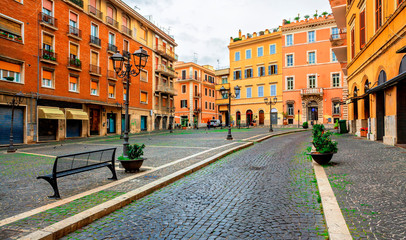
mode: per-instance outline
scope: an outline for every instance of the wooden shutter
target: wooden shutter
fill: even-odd
[[[74,13],[70,12],[70,20],[74,21],[72,22],[77,22],[77,20],[78,16]]]
[[[355,32],[354,27],[351,31],[351,58],[354,58],[355,54]]]
[[[108,17],[113,18],[113,9],[111,7],[107,7],[107,15]]]
[[[365,10],[363,10],[360,14],[360,48],[363,48],[365,45],[365,37],[366,39],[365,33],[366,35],[365,28]]]
[[[124,15],[122,18],[122,25],[126,27],[127,27],[127,19]]]
[[[376,2],[375,15],[376,25],[376,30],[378,30],[382,24],[382,0],[375,0]]]
[[[108,88],[108,94],[111,95],[109,94],[114,95],[114,85],[109,85]]]
[[[70,54],[77,56],[78,54],[78,46],[73,44],[70,44]]]
[[[52,36],[44,34],[43,35],[43,44],[49,45],[51,46],[53,45]]]
[[[89,3],[92,7],[96,8],[96,0],[90,0]]]
[[[7,62],[3,61],[0,61],[0,69],[1,69],[5,70],[19,73],[21,71],[21,67],[20,65]]]
[[[147,93],[145,92],[141,92],[141,102],[142,102],[146,103],[147,101]]]
[[[77,83],[77,77],[70,76],[70,81],[69,79],[70,83],[78,84]]]
[[[48,0],[43,0],[43,8],[44,8],[52,12],[52,2]]]
[[[98,83],[96,81],[92,81],[91,84],[91,89],[96,89],[97,91]]]
[[[0,17],[0,29],[5,31],[8,32],[9,32],[18,36],[21,36],[21,26],[20,24],[7,19],[6,18]]]
[[[44,70],[43,71],[43,79],[53,80],[52,79],[52,72]]]
[[[92,60],[92,65],[98,66],[98,54],[96,52],[92,52],[91,55],[92,55],[91,62]]]

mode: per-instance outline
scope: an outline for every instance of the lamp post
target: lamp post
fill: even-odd
[[[299,129],[300,121],[300,110],[298,108],[298,127]]]
[[[220,92],[224,100],[227,96],[229,100],[228,109],[228,120],[229,124],[228,129],[227,140],[232,140],[233,138],[231,134],[231,109],[230,111],[231,105],[231,98],[236,98],[239,96],[240,92],[240,88],[238,85],[234,88],[235,92],[235,95],[232,95],[231,90],[232,89],[225,89],[223,85],[220,89]]]
[[[306,103],[304,102],[302,102],[302,113],[305,114],[306,107]],[[306,117],[304,114],[303,122],[305,122],[305,117]]]
[[[270,106],[270,127],[269,132],[273,132],[272,123],[272,105],[276,104],[277,100],[277,97],[274,97],[273,100],[273,102],[271,98],[270,98],[268,102],[268,98],[264,98],[264,100],[265,104]]]
[[[131,76],[135,77],[139,75],[142,69],[146,66],[149,55],[148,55],[147,51],[141,47],[132,54],[134,65],[131,64],[131,55],[123,51],[124,56],[118,52],[114,54],[110,57],[113,63],[113,67],[118,77],[123,78],[126,85],[125,113],[125,129],[124,133],[123,154],[124,157],[128,157],[127,154],[129,135],[128,136],[129,130],[129,126],[128,122],[129,118],[129,96],[130,78]],[[125,68],[123,70],[123,63]],[[138,57],[138,62],[136,61]],[[131,67],[134,66],[134,68]]]
[[[12,109],[11,118],[10,139],[9,148],[8,146],[7,152],[10,153],[16,152],[17,149],[13,146],[14,139],[13,136],[13,131],[14,115],[14,111],[15,107],[19,106],[23,99],[24,94],[22,92],[18,92],[20,93],[15,94],[12,99],[8,104],[11,105]]]
[[[170,114],[170,123],[169,125],[170,133],[173,133],[173,119],[172,115],[175,111],[175,107],[168,107],[168,110]],[[171,120],[172,118],[172,122]]]

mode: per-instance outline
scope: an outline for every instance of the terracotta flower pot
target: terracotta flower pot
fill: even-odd
[[[141,159],[125,160],[119,160],[125,170],[125,172],[138,172],[143,163],[143,161],[147,159],[148,158],[139,158]]]

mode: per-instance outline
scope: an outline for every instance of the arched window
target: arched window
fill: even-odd
[[[386,83],[387,77],[386,79],[386,74],[384,70],[381,70],[381,71],[378,78],[378,85],[380,85],[384,83],[385,81]]]
[[[399,74],[401,74],[405,72],[406,72],[406,54],[402,59],[399,69]]]

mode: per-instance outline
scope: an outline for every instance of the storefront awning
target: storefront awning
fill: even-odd
[[[43,107],[38,107],[38,118],[41,119],[65,119],[65,114],[59,108]]]
[[[367,91],[367,94],[375,93],[375,92],[386,89],[387,88],[391,87],[397,84],[397,83],[402,81],[406,79],[406,72],[404,72],[389,80],[387,81],[382,84],[375,87]]]
[[[66,109],[66,119],[83,120],[89,120],[88,114],[82,110],[80,109]]]
[[[219,107],[219,111],[228,111],[228,105],[222,105],[220,106]]]

